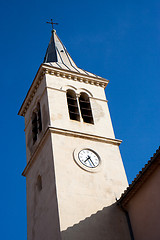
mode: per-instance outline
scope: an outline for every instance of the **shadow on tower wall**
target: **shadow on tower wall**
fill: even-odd
[[[61,232],[62,240],[114,240],[129,240],[131,239],[128,226],[127,220],[124,212],[118,207],[116,203],[104,208],[96,213],[74,225]]]

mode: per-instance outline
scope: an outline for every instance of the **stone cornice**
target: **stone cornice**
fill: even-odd
[[[90,134],[82,132],[75,131],[71,130],[69,130],[58,128],[53,127],[49,126],[50,131],[56,134],[60,134],[64,135],[69,136],[77,137],[90,140],[95,141],[108,143],[116,145],[120,146],[119,145],[121,144],[122,140],[115,139],[103,137],[101,136]]]
[[[54,75],[58,77],[68,78],[66,79],[71,80],[82,82],[93,85],[99,86],[105,88],[107,85],[109,81],[109,80],[106,79],[101,77],[91,76],[81,73],[76,72],[69,70],[67,70],[60,68],[52,66],[49,66],[45,64],[42,64],[42,68],[43,68],[46,74]]]
[[[31,158],[28,162],[22,174],[23,176],[27,176],[26,175],[31,166],[35,160],[37,158],[35,158],[41,148],[42,144],[46,139],[49,133],[59,134],[69,136],[86,139],[93,141],[102,142],[115,145],[120,145],[122,141],[120,140],[109,138],[104,137],[96,135],[89,134],[75,131],[58,128],[53,127],[49,126],[43,136],[35,151],[31,157]]]
[[[110,80],[103,79],[105,78],[91,76],[80,73],[75,72],[70,70],[66,70],[51,66],[49,66],[45,64],[41,64],[41,65],[38,71],[30,88],[22,105],[18,113],[19,115],[24,116],[40,84],[42,80],[46,74],[53,75],[57,77],[61,77],[71,80],[82,82],[88,84],[94,85],[105,88],[107,85],[109,81]]]

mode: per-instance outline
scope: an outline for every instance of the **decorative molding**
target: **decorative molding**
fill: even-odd
[[[56,67],[46,66],[48,65],[42,65],[42,67],[44,70],[45,74],[54,75],[57,77],[61,77],[65,78],[69,80],[79,81],[80,82],[85,82],[83,83],[99,86],[105,88],[107,85],[109,81],[103,78],[99,77],[87,76],[80,73],[69,71],[67,72],[66,70],[62,69],[56,69]],[[54,71],[51,69],[54,68]]]

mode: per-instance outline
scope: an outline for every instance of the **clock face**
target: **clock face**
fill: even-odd
[[[95,168],[99,165],[100,161],[100,159],[98,155],[93,151],[88,149],[84,149],[82,150],[78,153],[78,157],[81,163],[87,167],[91,168]]]

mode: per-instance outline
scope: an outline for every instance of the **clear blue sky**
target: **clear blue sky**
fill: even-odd
[[[1,79],[1,92],[0,96],[1,106],[1,136],[0,140],[1,150],[1,172],[0,176],[1,186],[0,209],[1,217],[0,221],[1,231],[1,240],[26,240],[27,236],[26,229],[26,199],[25,178],[20,175],[26,165],[24,125],[24,120],[17,113],[39,67],[43,60],[50,37],[50,26],[44,23],[52,18],[60,24],[56,27],[59,36],[67,48],[76,64],[80,67],[110,80],[106,93],[116,138],[124,140],[120,148],[129,182],[133,180],[136,175],[157,149],[160,142],[160,133],[159,129],[160,117],[160,41],[160,0],[154,0],[134,0],[95,1],[91,0],[71,1],[50,1],[34,0],[22,1],[18,0],[1,1],[0,25]]]

